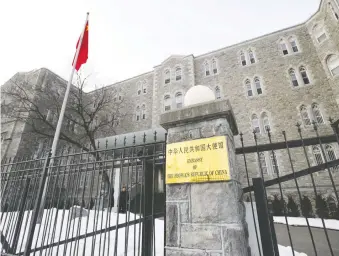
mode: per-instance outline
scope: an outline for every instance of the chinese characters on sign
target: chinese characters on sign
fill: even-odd
[[[217,137],[188,141],[170,144],[167,145],[166,160],[166,184],[185,183],[207,182],[212,181],[220,181],[229,180],[229,169],[226,139],[223,135]]]

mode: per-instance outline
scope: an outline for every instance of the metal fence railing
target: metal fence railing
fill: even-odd
[[[296,252],[303,252],[309,255],[338,255],[339,251],[336,246],[339,235],[339,231],[333,229],[331,219],[339,220],[338,190],[339,186],[339,144],[337,124],[332,122],[333,133],[320,136],[318,125],[314,122],[307,132],[312,133],[313,136],[305,138],[301,125],[297,125],[295,134],[300,138],[289,141],[287,132],[272,134],[269,128],[261,139],[267,143],[258,143],[260,134],[253,133],[253,145],[246,148],[242,133],[240,137],[242,146],[236,150],[238,157],[242,159],[245,172],[247,185],[244,189],[244,199],[251,204],[253,219],[256,223],[255,215],[259,216],[255,231],[260,255],[279,255],[278,244],[291,247],[291,255],[296,255]],[[280,137],[274,142],[275,137]]]
[[[142,139],[143,143],[136,145],[134,136],[133,142],[121,148],[106,149],[84,152],[72,152],[65,150],[51,160],[49,156],[41,159],[23,159],[3,162],[1,168],[1,208],[0,219],[1,241],[3,255],[106,255],[150,255],[163,254],[164,246],[164,221],[158,218],[164,217],[165,207],[164,191],[165,149],[165,141],[158,141],[155,133],[149,141],[144,134]],[[44,198],[43,193],[45,185],[47,189]],[[162,230],[159,234],[155,235],[155,230]]]

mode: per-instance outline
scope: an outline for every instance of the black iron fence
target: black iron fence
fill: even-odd
[[[240,133],[241,147],[236,150],[238,159],[242,161],[247,185],[244,189],[244,200],[251,204],[256,237],[260,255],[268,256],[279,255],[279,245],[291,247],[289,255],[296,255],[295,251],[305,253],[309,255],[339,255],[339,250],[336,245],[338,241],[339,233],[331,219],[339,221],[338,191],[339,187],[339,155],[338,122],[331,121],[332,129],[327,129],[325,134],[320,134],[320,127],[314,121],[311,127],[303,128],[298,124],[294,133],[292,131],[293,140],[289,140],[287,132],[273,133],[268,128],[264,135],[254,132],[251,146],[245,146],[244,136]],[[259,216],[257,224],[255,215]],[[306,139],[305,133],[309,134]]]
[[[76,152],[66,148],[52,160],[49,155],[41,159],[21,159],[17,161],[2,162],[1,181],[1,206],[0,221],[2,255],[105,255],[154,255],[163,254],[164,246],[164,221],[158,218],[164,217],[165,207],[165,141],[157,141],[157,133],[151,139],[143,135],[142,142],[137,145],[135,136],[129,144],[124,137],[124,147],[111,149],[107,148],[107,142],[105,149],[85,152]],[[161,230],[156,234],[155,230]],[[44,194],[44,185],[46,189]]]

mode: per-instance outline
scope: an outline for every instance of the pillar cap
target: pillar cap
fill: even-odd
[[[230,127],[232,131],[233,135],[238,135],[238,131],[231,105],[229,100],[219,99],[221,100],[216,100],[193,105],[184,107],[184,108],[163,113],[160,117],[160,125],[166,129],[184,125],[190,123],[194,122],[198,122],[215,119],[222,118],[226,118],[229,123]]]

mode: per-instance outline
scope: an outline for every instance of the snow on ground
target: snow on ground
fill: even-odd
[[[280,245],[278,245],[279,253],[280,256],[288,256],[293,255],[292,250],[290,246],[285,247]],[[293,252],[295,252],[295,256],[308,256],[304,253],[299,253],[295,251]]]
[[[88,217],[77,218],[73,220],[70,219],[69,210],[48,209],[50,210],[44,210],[44,215],[41,224],[36,226],[32,246],[34,248],[60,241],[65,239],[74,237],[116,225],[118,217],[118,223],[125,223],[129,218],[129,221],[137,220],[138,216],[131,213],[123,214],[110,213],[107,210],[101,211],[90,210]],[[142,235],[141,233],[139,237],[139,231],[142,227],[142,223],[138,223],[127,228],[121,228],[117,231],[115,230],[71,242],[67,244],[57,245],[51,248],[43,250],[39,255],[57,256],[58,255],[114,255],[115,249],[117,250],[117,255],[126,255],[140,255]],[[163,256],[164,240],[164,221],[155,219],[155,240],[156,256]],[[19,238],[17,252],[23,251],[27,237],[29,221],[31,217],[32,211],[26,211],[24,217],[23,224]],[[0,229],[4,235],[15,228],[7,225],[10,219],[15,220],[17,217],[17,212],[0,213]],[[292,255],[291,248],[279,245],[279,251],[281,256],[288,256]],[[296,252],[295,256],[306,256],[306,254]],[[118,239],[116,249],[115,246],[116,234]],[[0,251],[2,249],[0,243]]]
[[[298,226],[307,226],[306,218],[302,217],[287,217],[288,223],[289,225]],[[327,229],[330,229],[339,230],[339,220],[329,219],[324,219],[325,225]],[[323,224],[321,219],[319,218],[308,218],[309,223],[310,227],[316,227],[323,228]],[[285,217],[278,216],[274,216],[274,222],[277,223],[286,224],[286,222]]]

